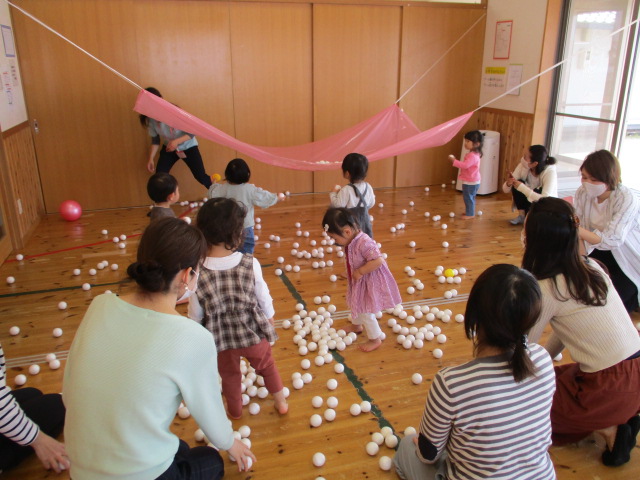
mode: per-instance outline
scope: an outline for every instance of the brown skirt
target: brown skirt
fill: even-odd
[[[556,389],[551,410],[552,440],[554,445],[576,442],[597,430],[625,423],[640,412],[640,357],[626,360],[598,372],[588,373],[580,371],[578,364],[574,363],[555,367],[556,379]]]

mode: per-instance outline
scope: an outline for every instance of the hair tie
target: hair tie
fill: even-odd
[[[524,348],[528,350],[528,338],[526,334],[521,336],[521,342]]]

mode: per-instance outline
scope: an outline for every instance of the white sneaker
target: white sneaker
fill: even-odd
[[[524,217],[523,215],[519,215],[515,218],[510,220],[509,222],[513,225],[518,225],[524,223]]]

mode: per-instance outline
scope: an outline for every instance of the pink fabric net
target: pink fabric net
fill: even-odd
[[[319,141],[291,147],[277,147],[255,146],[236,139],[161,98],[143,90],[138,95],[134,109],[137,112],[176,128],[241,152],[259,161],[272,165],[291,169],[316,171],[340,168],[343,159],[348,153],[357,152],[366,155],[371,162],[418,150],[444,145],[456,135],[474,112],[470,112],[425,131],[421,132],[404,112],[395,104],[352,127]]]

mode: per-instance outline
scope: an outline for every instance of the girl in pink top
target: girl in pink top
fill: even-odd
[[[353,326],[347,330],[359,333],[365,330],[368,338],[367,342],[360,346],[361,350],[367,352],[374,350],[382,344],[383,335],[376,317],[377,312],[394,307],[401,302],[401,298],[398,287],[375,241],[361,230],[352,213],[347,208],[329,208],[325,214],[322,222],[324,229],[332,239],[345,248],[348,281],[347,302],[350,308]]]
[[[479,168],[482,155],[482,149],[484,138],[484,134],[476,130],[465,133],[464,138],[464,145],[465,149],[469,150],[462,161],[457,160],[454,155],[449,155],[449,159],[453,161],[453,166],[460,169],[460,173],[459,177],[462,182],[462,189],[465,206],[465,213],[461,218],[468,219],[475,217],[475,198],[480,184],[481,178]]]

